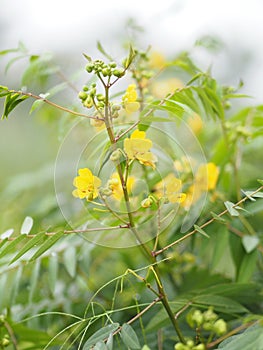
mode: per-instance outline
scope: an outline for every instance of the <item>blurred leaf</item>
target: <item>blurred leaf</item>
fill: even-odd
[[[229,243],[229,238],[228,240],[229,233],[226,227],[225,226],[221,226],[213,235],[213,239],[214,239],[216,243],[214,247],[213,255],[212,256],[211,269],[215,269],[222,258],[223,256],[224,258],[224,254]]]
[[[241,350],[239,349],[246,350],[260,350],[262,349],[263,339],[263,330],[262,326],[258,325],[255,327],[251,327],[241,334],[235,335],[229,338],[228,338],[221,343],[217,349],[224,350]]]
[[[102,341],[106,339],[110,336],[110,334],[116,331],[119,327],[119,323],[113,323],[111,324],[106,326],[95,332],[85,343],[83,347],[83,350],[89,350],[98,342],[102,340]]]
[[[64,264],[67,271],[72,278],[74,278],[76,274],[76,266],[77,262],[76,253],[76,248],[72,245],[71,245],[64,251],[63,258]]]
[[[96,343],[93,349],[96,350],[108,350],[108,348],[103,341],[99,341],[101,342]]]
[[[19,251],[11,261],[10,264],[11,264],[17,260],[24,255],[24,254],[37,245],[42,241],[48,238],[45,233],[38,233],[36,236],[30,239],[29,240]]]
[[[239,303],[232,299],[225,297],[217,295],[211,294],[203,294],[205,295],[200,295],[195,297],[192,299],[193,303],[193,305],[198,306],[213,306],[215,311],[220,312],[227,314],[246,313],[248,310],[243,306]]]
[[[202,229],[198,225],[194,225],[194,229],[202,235],[206,237],[206,238],[210,238],[210,236]]]
[[[125,324],[122,325],[121,334],[122,340],[127,347],[132,350],[140,350],[141,348],[138,337],[133,329],[130,325],[125,323]]]
[[[212,217],[217,221],[221,222],[222,223],[226,223],[227,221],[222,217],[213,212],[211,212]]]
[[[242,237],[242,243],[247,253],[249,253],[253,251],[257,247],[260,242],[259,238],[256,236],[246,235]]]
[[[30,232],[33,225],[33,221],[32,217],[27,216],[24,220],[22,225],[21,228],[20,233],[22,234],[26,234],[26,236]]]
[[[5,232],[0,235],[0,239],[2,240],[6,238],[8,238],[13,234],[14,230],[13,228],[6,230]]]
[[[64,234],[64,233],[65,232],[61,231],[52,236],[46,240],[36,252],[31,258],[30,261],[32,261],[36,259],[43,254],[57,242]]]
[[[229,201],[225,201],[227,202],[224,202],[224,204],[226,208],[231,216],[239,216],[239,212],[234,208],[235,204]]]
[[[251,253],[247,254],[244,256],[238,273],[237,282],[243,283],[249,281],[255,271],[257,261],[258,257],[258,253],[257,250],[253,250]]]
[[[40,270],[40,265],[41,261],[40,260],[36,260],[32,268],[32,273],[30,279],[29,299],[29,302],[32,303],[35,291],[37,287],[37,283],[39,278]]]
[[[52,294],[54,295],[58,274],[58,258],[56,253],[52,253],[49,258],[48,261],[48,281]]]
[[[26,235],[21,235],[17,237],[12,241],[7,243],[9,244],[1,250],[0,253],[0,258],[8,254],[16,253],[17,251],[17,245],[24,240],[25,242],[28,239]]]
[[[107,58],[111,61],[114,61],[114,59],[112,58],[113,57],[109,55],[102,46],[100,42],[98,40],[97,45],[97,49]]]

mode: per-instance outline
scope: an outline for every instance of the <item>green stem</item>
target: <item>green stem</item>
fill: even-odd
[[[164,290],[163,284],[161,280],[161,276],[158,269],[156,256],[153,256],[151,252],[147,246],[142,242],[138,232],[136,228],[132,212],[131,207],[129,196],[127,188],[127,182],[124,177],[122,169],[120,164],[115,165],[120,179],[125,201],[129,223],[129,227],[132,232],[136,238],[143,252],[152,265],[152,267],[157,285],[161,301],[166,311],[177,334],[181,342],[185,344],[185,340],[182,334],[169,303],[167,296]],[[109,89],[111,85],[105,85],[105,114],[104,118],[107,131],[113,150],[117,150],[117,141],[114,135],[113,131],[112,122],[110,117],[109,98]]]

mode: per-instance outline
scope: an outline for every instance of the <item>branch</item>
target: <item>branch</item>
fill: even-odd
[[[10,90],[6,90],[9,91],[11,93],[15,93],[19,94],[23,96],[27,96],[32,98],[36,100],[40,100],[56,108],[73,115],[84,117],[89,119],[102,120],[104,121],[104,119],[96,116],[89,116],[85,114],[78,112],[75,111],[59,105],[49,100],[38,95],[33,94],[31,93],[27,93],[22,91]]]
[[[168,245],[161,249],[157,251],[153,251],[151,255],[156,256],[162,253],[168,249],[181,242],[188,238],[199,231],[195,229],[193,230],[184,236],[180,238]],[[237,207],[239,205],[244,202],[255,194],[263,189],[263,186],[260,187],[252,193],[251,193],[249,197],[247,196],[246,196],[235,204],[234,206],[233,204],[233,208]],[[211,219],[199,227],[202,229],[210,224],[216,220],[216,218],[213,218]],[[220,217],[228,213],[228,210],[226,209],[217,216]]]

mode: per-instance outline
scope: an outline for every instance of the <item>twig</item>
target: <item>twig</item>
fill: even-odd
[[[153,251],[152,254],[153,256],[157,256],[158,255],[177,244],[183,241],[199,231],[195,229],[193,230],[184,236],[180,238],[168,245],[157,251]],[[199,227],[202,229],[210,224],[216,220],[216,218],[213,218],[211,219]],[[249,197],[247,196],[246,196],[235,204],[234,206],[233,204],[233,208],[237,207],[237,206],[246,201]],[[252,193],[251,192],[250,197],[263,189],[263,186],[260,186],[259,188]],[[228,213],[228,210],[226,209],[217,216],[220,217]]]

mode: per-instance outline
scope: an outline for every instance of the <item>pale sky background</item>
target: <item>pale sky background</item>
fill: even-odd
[[[92,1],[87,0],[63,1],[47,0],[43,1],[31,0],[0,0],[0,50],[12,47],[16,47],[19,40],[23,41],[32,53],[41,53],[45,51],[50,51],[60,55],[68,55],[74,63],[82,62],[82,52],[95,53],[96,40],[100,40],[113,55],[118,53],[120,44],[129,38],[131,34],[125,25],[128,18],[135,18],[138,25],[142,26],[146,30],[138,40],[142,48],[146,48],[149,44],[169,55],[192,48],[196,40],[203,35],[215,35],[225,42],[225,51],[217,55],[212,55],[209,59],[213,64],[215,74],[235,85],[240,78],[244,79],[246,86],[245,91],[254,96],[256,102],[262,102],[263,78],[263,27],[262,20],[263,0],[222,0],[218,1],[210,0],[176,0],[148,1],[137,0],[129,1],[112,0],[108,1],[104,0]],[[202,61],[203,57],[202,50],[196,50],[197,58]],[[1,68],[0,75],[4,74]]]

